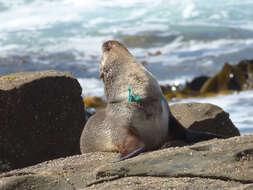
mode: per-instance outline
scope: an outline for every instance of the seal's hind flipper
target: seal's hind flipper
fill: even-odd
[[[124,135],[124,139],[122,139],[121,145],[118,146],[118,151],[119,149],[120,156],[116,161],[116,162],[121,161],[126,159],[131,158],[138,155],[139,154],[143,152],[145,152],[146,148],[144,142],[140,139],[136,133],[132,128],[128,128],[126,131],[126,135]]]
[[[145,146],[141,147],[134,151],[124,156],[118,156],[120,157],[116,159],[115,162],[117,162],[130,158],[134,157],[141,153],[145,152]]]

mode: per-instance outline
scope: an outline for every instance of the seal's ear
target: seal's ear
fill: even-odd
[[[101,72],[100,75],[100,80],[101,78],[104,82],[104,72]]]

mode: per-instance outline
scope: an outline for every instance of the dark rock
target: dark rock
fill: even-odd
[[[33,184],[42,184],[33,189],[40,190],[54,184],[52,181],[58,177],[60,181],[58,184],[66,184],[66,187],[83,190],[86,189],[134,189],[186,189],[190,190],[199,189],[251,189],[253,186],[253,153],[252,149],[253,139],[253,135],[245,135],[222,140],[215,139],[190,146],[171,148],[145,153],[133,158],[117,163],[113,163],[118,154],[114,153],[90,153],[46,162],[33,166],[22,169],[11,171],[0,175],[0,190],[5,189],[11,184],[19,184],[27,187]]]
[[[247,82],[247,73],[242,70],[238,65],[231,65],[227,63],[226,62],[221,70],[221,71],[212,77],[208,79],[202,87],[200,91],[201,93],[216,92],[222,91],[225,90],[232,90],[239,91],[244,89],[244,86]]]
[[[0,163],[4,163],[0,168],[0,172],[11,169],[24,167],[48,160],[80,153],[79,146],[79,140],[85,121],[85,116],[84,107],[81,95],[82,90],[77,80],[71,74],[54,71],[45,71],[43,72],[26,72],[13,74],[0,78],[0,156]]]
[[[239,91],[253,89],[253,60],[241,60],[237,65],[232,65],[225,63],[220,72],[211,77],[203,76],[199,76],[193,79],[191,82],[187,82],[183,85],[176,86],[164,85],[160,85],[163,92],[165,97],[169,100],[176,98],[180,99],[184,98],[193,97],[211,97],[223,94],[227,94],[235,91]]]
[[[188,84],[190,89],[196,91],[200,91],[200,90],[203,85],[210,77],[204,76],[199,76],[195,78],[190,82]]]
[[[253,165],[253,159],[242,159],[238,160],[238,153],[252,148],[253,138],[251,134],[250,136],[236,137],[224,140],[213,140],[196,144],[195,145],[181,148],[168,149],[161,151],[152,152],[139,156],[134,159],[130,159],[124,162],[103,166],[97,169],[96,172],[96,182],[108,179],[135,176],[145,176],[168,177],[175,177],[179,178],[188,177],[194,178],[198,177],[208,179],[212,179],[237,182],[244,184],[253,184],[253,170],[251,169]],[[192,184],[190,189],[200,189],[198,188],[191,188],[195,186]],[[248,157],[252,158],[251,152],[249,152]]]
[[[253,89],[253,60],[242,60],[244,61],[240,61],[238,64],[238,66],[245,74],[247,79],[246,84],[243,85],[243,90],[252,89]]]
[[[240,135],[239,131],[234,125],[230,119],[229,114],[219,107],[215,105],[206,103],[184,103],[180,104],[175,104],[170,106],[171,112],[173,115],[185,128],[196,131],[208,132],[216,134],[223,135],[229,137],[237,136]]]

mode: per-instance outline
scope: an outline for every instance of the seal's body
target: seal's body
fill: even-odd
[[[120,160],[133,156],[146,150],[153,150],[158,148],[166,141],[168,134],[169,108],[167,102],[163,97],[162,92],[158,83],[151,73],[146,70],[143,65],[139,64],[136,60],[123,45],[116,41],[108,41],[103,44],[103,54],[99,69],[100,71],[100,75],[104,83],[104,91],[108,104],[106,109],[97,113],[89,119],[84,129],[81,139],[81,153],[97,151],[111,151],[120,152],[121,156]],[[129,102],[128,99],[129,94],[128,89],[130,87],[133,94],[139,97],[138,101]]]
[[[145,69],[143,65],[139,64],[136,60],[123,45],[116,41],[109,41],[104,43],[102,47],[103,53],[102,59],[99,67],[100,77],[103,81],[104,85],[104,92],[108,103],[106,109],[98,112],[90,118],[84,128],[80,141],[80,147],[82,153],[101,151],[114,152],[119,152],[120,154],[118,161],[126,159],[145,151],[157,149],[172,137],[190,142],[196,142],[204,140],[208,140],[214,138],[222,138],[224,137],[208,133],[196,132],[185,129],[171,114],[168,105],[167,101],[163,96],[161,89],[157,81],[150,72]],[[138,100],[129,101],[129,87]]]

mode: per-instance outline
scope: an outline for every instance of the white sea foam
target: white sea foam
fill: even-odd
[[[38,29],[49,28],[53,24],[57,22],[68,22],[72,20],[82,19],[66,5],[55,2],[44,1],[35,1],[29,4],[24,4],[18,7],[15,5],[11,6],[10,10],[0,13],[0,17],[1,25],[0,31],[8,31],[29,30],[33,30]]]
[[[96,19],[100,20],[106,16],[106,21],[115,19],[120,21],[136,19],[140,21],[146,21],[159,18],[164,18],[167,16],[171,15],[170,20],[171,23],[176,23],[178,19],[182,20],[198,16],[201,18],[211,18],[215,15],[225,18],[234,10],[229,8],[233,4],[238,4],[245,7],[244,12],[240,12],[244,17],[253,15],[248,10],[253,4],[249,2],[236,2],[235,0],[227,2],[220,2],[216,0],[207,3],[203,3],[203,1],[197,0],[188,0],[176,1],[172,0],[168,1],[162,0],[147,0],[143,1],[137,0],[133,1],[113,0],[109,1],[95,0],[64,0],[54,1],[40,0],[30,1],[20,0],[8,1],[0,0],[0,3],[9,8],[8,10],[0,13],[2,30],[10,30],[43,28],[48,27],[54,23],[83,20],[85,23]],[[116,8],[114,10],[106,11],[109,8]],[[122,10],[116,14],[117,9]],[[228,6],[227,10],[223,10]]]
[[[193,80],[191,79],[194,77],[185,76],[181,76],[173,79],[160,80],[158,81],[160,85],[178,85],[183,84],[187,81]]]
[[[248,10],[253,4],[248,1],[239,3],[234,0],[221,3],[217,0],[205,3],[199,0],[187,0],[177,1],[171,0],[167,1],[163,0],[148,0],[144,1],[138,0],[133,1],[113,0],[109,1],[95,0],[89,0],[85,1],[79,0],[61,0],[57,1],[39,0],[30,1],[22,0],[18,0],[8,1],[0,0],[1,4],[8,8],[4,11],[0,12],[0,21],[1,25],[0,32],[0,36],[6,36],[10,38],[17,37],[20,32],[24,34],[20,43],[18,39],[16,42],[19,45],[25,44],[27,49],[31,48],[36,49],[44,48],[52,50],[53,46],[57,52],[57,46],[51,44],[61,44],[62,49],[70,45],[74,49],[78,49],[79,45],[74,46],[69,38],[82,38],[86,36],[85,41],[88,37],[95,43],[98,38],[102,35],[108,39],[113,37],[118,34],[134,35],[137,33],[157,30],[161,32],[168,32],[168,25],[172,24],[185,23],[185,29],[187,32],[187,25],[198,24],[202,23],[208,26],[214,25],[219,26],[224,25],[239,28],[252,28],[252,23],[250,19],[253,14]],[[244,21],[236,19],[232,22],[227,17],[231,17],[231,8],[232,4],[237,4],[245,8],[242,14],[246,17]],[[194,40],[188,44],[179,44],[175,47],[170,44],[171,48],[183,48],[193,50],[197,46]],[[215,14],[226,21],[208,22],[208,18]],[[41,34],[37,36],[38,40],[34,37],[32,39],[35,43],[29,44],[31,33],[30,31],[36,31]],[[80,23],[79,27],[75,28],[70,26],[62,27],[72,23]],[[59,33],[58,27],[65,29]],[[53,35],[56,31],[60,34],[57,36]],[[215,43],[216,47],[218,47],[219,43]],[[208,42],[208,46],[213,45]],[[53,43],[50,38],[55,40]],[[196,19],[188,19],[193,17]],[[5,40],[6,44],[9,40]],[[51,45],[51,48],[46,47]],[[91,47],[87,51],[89,51]]]
[[[87,95],[102,97],[104,96],[103,87],[103,85],[101,81],[95,78],[78,78],[78,80],[83,90],[83,93],[82,91],[83,96],[89,96]]]
[[[182,14],[183,18],[188,19],[186,18],[194,17],[199,15],[199,13],[197,10],[196,12],[195,5],[193,2],[194,1],[188,1],[187,5]]]
[[[172,66],[173,65],[177,65],[185,61],[190,61],[207,57],[207,56],[218,57],[224,55],[238,52],[248,48],[253,48],[253,39],[248,39],[244,40],[238,39],[220,39],[206,42],[204,41],[190,40],[192,41],[185,41],[180,36],[178,39],[167,45],[158,49],[164,53],[161,56],[149,58],[149,62],[161,62],[164,66],[168,65]],[[213,63],[211,60],[207,60],[207,62],[203,62],[204,66],[209,66]],[[151,52],[155,52],[157,49],[152,49]],[[168,61],[162,61],[166,60],[166,56],[169,57]],[[197,56],[195,55],[197,51]],[[180,55],[183,54],[184,56]]]

